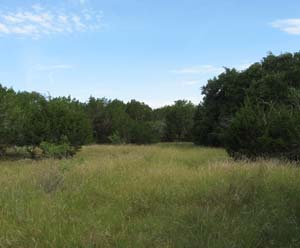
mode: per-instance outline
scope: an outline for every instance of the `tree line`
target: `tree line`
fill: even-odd
[[[70,97],[47,97],[35,92],[17,92],[12,89],[0,85],[0,154],[4,156],[9,148],[24,148],[32,157],[36,157],[38,153],[48,156],[61,157],[59,158],[71,156],[83,145],[94,143],[103,144],[107,143],[118,144],[147,144],[165,141],[171,142],[176,141],[192,141],[192,137],[193,119],[196,108],[191,102],[183,100],[176,101],[173,105],[167,106],[157,109],[153,109],[144,103],[134,100],[127,103],[116,99],[112,100],[104,98],[98,98],[90,97],[88,101],[84,103]]]
[[[9,148],[24,148],[33,158],[39,152],[46,156],[64,157],[71,156],[83,145],[94,143],[103,144],[148,144],[160,142],[193,141],[196,145],[224,147],[232,157],[237,158],[277,157],[292,160],[300,160],[300,53],[287,53],[276,56],[270,53],[258,63],[254,63],[247,69],[242,71],[226,68],[224,72],[210,80],[202,89],[203,101],[197,106],[186,100],[178,100],[172,105],[162,107],[157,109],[153,109],[145,103],[134,100],[126,103],[121,100],[90,97],[88,101],[84,103],[70,97],[47,97],[35,92],[18,92],[0,85],[0,155],[4,155]]]

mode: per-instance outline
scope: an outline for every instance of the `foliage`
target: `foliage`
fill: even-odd
[[[190,141],[192,140],[192,136],[193,120],[195,111],[195,107],[191,102],[187,101],[179,100],[180,101],[176,101],[174,105],[170,107],[168,112],[166,116],[166,137],[168,141]]]
[[[71,145],[67,143],[55,144],[46,142],[42,142],[40,145],[40,147],[42,150],[45,156],[49,158],[57,158],[59,159],[71,157],[75,154],[76,151],[74,147],[70,146]]]
[[[113,133],[110,137],[109,135],[109,139],[111,143],[112,144],[116,145],[119,144],[124,144],[124,142],[118,133],[119,132],[117,132]]]
[[[137,121],[143,121],[143,122],[152,120],[152,110],[149,106],[144,103],[139,102],[135,100],[132,100],[126,104],[126,112],[132,120]]]
[[[35,92],[16,92],[12,89],[8,89],[0,85],[0,155],[4,155],[8,147],[16,146],[25,148],[32,158],[36,157],[34,150],[43,143],[60,146],[65,143],[70,145],[75,151],[83,145],[94,142],[99,143],[130,144],[148,144],[163,141],[187,141],[192,140],[192,134],[193,118],[195,107],[192,103],[184,100],[177,101],[174,105],[164,107],[154,110],[143,102],[132,100],[127,103],[116,99],[112,100],[90,97],[87,103],[82,103],[77,100],[70,97],[47,97]]]
[[[292,109],[283,105],[279,106],[261,106],[249,103],[248,103],[238,111],[231,124],[226,132],[226,148],[231,155],[236,158],[240,158],[244,156],[251,159],[259,157],[274,157],[292,160],[300,160],[300,109]]]
[[[217,77],[209,81],[202,91],[204,96],[203,101],[198,107],[194,119],[194,142],[199,145],[218,146],[225,146],[231,155],[235,157],[240,157],[244,156],[254,158],[258,156],[277,157],[281,157],[294,160],[299,160],[298,155],[300,139],[299,132],[299,126],[300,80],[300,53],[291,54],[288,53],[277,56],[270,54],[259,63],[254,64],[244,71],[238,71],[234,69],[227,69]]]
[[[144,103],[132,100],[126,104],[121,101],[117,100],[98,99],[91,97],[88,102],[86,108],[93,125],[94,140],[98,143],[120,143],[148,144],[163,141],[173,141],[177,140],[182,141],[192,140],[192,134],[193,118],[195,107],[191,102],[183,101],[177,101],[174,105],[163,107],[159,109],[152,110],[149,106]]]
[[[43,142],[58,144],[64,143],[66,139],[69,145],[75,149],[83,145],[89,143],[92,137],[92,131],[91,122],[85,110],[84,104],[70,98],[47,98],[35,92],[19,92],[0,86],[0,143],[2,156],[5,154],[6,148],[14,146],[21,146],[25,147],[32,158],[39,157],[38,146]]]
[[[159,130],[156,129],[155,123],[151,122],[134,121],[132,124],[131,129],[131,143],[136,144],[146,144],[155,143],[159,142],[160,139],[159,134],[160,136]]]
[[[92,138],[92,131],[91,122],[86,112],[83,104],[76,100],[70,98],[60,97],[58,98],[54,98],[49,100],[48,105],[48,113],[49,127],[50,131],[48,137],[49,138],[43,141],[48,141],[51,143],[55,143],[57,144],[65,141],[61,138],[66,138],[72,147],[79,147],[90,142]]]
[[[16,93],[12,89],[8,89],[0,85],[0,144],[3,150],[5,150],[5,147],[17,143],[20,139],[20,132],[19,132],[21,125],[20,120],[21,112],[20,107],[17,103]]]

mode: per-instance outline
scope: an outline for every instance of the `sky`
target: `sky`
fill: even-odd
[[[300,0],[294,0],[225,0],[50,0],[0,0],[0,83],[7,87],[12,87],[16,90],[36,91],[48,96],[71,96],[85,102],[91,95],[100,98],[105,97],[111,99],[117,98],[124,101],[135,99],[146,103],[155,108],[169,104],[178,99],[186,99],[198,104],[201,100],[201,87],[205,85],[208,79],[218,75],[227,67],[242,70],[246,68],[252,63],[260,61],[269,51],[275,54],[300,51]]]

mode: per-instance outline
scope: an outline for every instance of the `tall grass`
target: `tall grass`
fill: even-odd
[[[188,144],[163,144],[150,146],[86,146],[73,160],[49,160],[37,161],[25,160],[0,162],[0,247],[242,247],[300,247],[300,171],[296,166],[277,161],[237,162],[230,161],[223,149],[198,148]]]

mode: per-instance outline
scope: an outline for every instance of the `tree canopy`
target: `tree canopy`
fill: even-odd
[[[194,142],[199,145],[218,146],[224,146],[228,150],[230,154],[236,157],[246,156],[252,158],[261,156],[276,157],[283,157],[294,160],[299,158],[300,144],[299,106],[300,96],[300,53],[287,53],[277,56],[270,54],[259,63],[254,64],[244,71],[240,71],[226,68],[225,72],[209,81],[202,89],[203,98],[203,102],[198,105],[194,120]]]
[[[149,106],[142,102],[132,100],[127,103],[116,99],[112,100],[104,98],[98,98],[90,97],[88,101],[84,103],[70,97],[47,97],[35,92],[16,92],[12,89],[6,88],[0,85],[0,145],[2,152],[7,147],[17,146],[28,147],[41,147],[48,152],[53,151],[60,156],[66,152],[59,153],[57,150],[70,146],[76,149],[86,144],[93,143],[121,143],[146,144],[164,141],[180,141],[191,140],[191,129],[193,125],[193,111],[195,107],[192,103],[185,101],[178,101],[173,105],[154,110]]]

